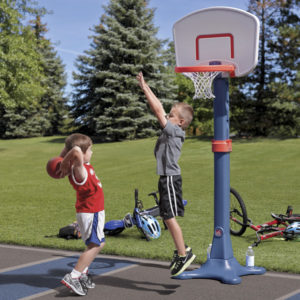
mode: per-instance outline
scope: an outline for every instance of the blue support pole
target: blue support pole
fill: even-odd
[[[230,203],[230,152],[214,152],[214,228],[213,247],[211,251],[211,257],[218,259],[228,259],[233,257],[233,253],[231,243],[228,243],[228,238],[230,239],[229,211]],[[227,141],[229,138],[229,103],[228,80],[219,77],[214,80],[214,91],[215,95],[214,106],[214,141]]]
[[[230,154],[231,142],[229,139],[229,95],[228,80],[219,76],[214,81],[214,92],[215,96],[214,105],[214,139],[213,143],[214,159],[214,229],[213,240],[210,258],[198,269],[184,272],[173,279],[188,279],[205,278],[216,279],[227,284],[239,284],[241,280],[240,276],[249,275],[253,274],[257,275],[265,273],[265,269],[260,267],[245,267],[240,265],[233,255],[232,245],[230,235]],[[218,148],[218,143],[222,146]]]

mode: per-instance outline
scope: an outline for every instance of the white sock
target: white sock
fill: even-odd
[[[88,267],[86,267],[83,271],[82,273],[87,274],[88,272]]]
[[[71,276],[73,279],[78,278],[81,276],[81,272],[77,271],[78,270],[73,269],[71,273]]]

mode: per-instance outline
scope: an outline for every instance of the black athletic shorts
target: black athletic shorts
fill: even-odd
[[[164,220],[172,218],[178,216],[184,216],[184,206],[182,200],[182,180],[181,175],[176,175],[172,176],[160,176],[158,184],[159,193],[160,197],[159,205],[160,211],[160,215]]]

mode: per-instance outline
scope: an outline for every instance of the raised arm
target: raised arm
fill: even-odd
[[[62,151],[66,153],[62,153],[64,158],[60,166],[60,171],[61,177],[63,177],[67,175],[70,175],[73,167],[73,173],[77,182],[81,182],[85,179],[86,175],[86,169],[85,169],[83,164],[84,164],[83,154],[81,148],[77,146],[74,146],[70,151],[66,152],[66,149]]]
[[[136,77],[138,81],[140,86],[144,93],[151,109],[157,118],[162,128],[163,127],[164,128],[167,122],[166,115],[165,111],[160,101],[154,94],[148,85],[145,81],[142,72],[140,72]]]

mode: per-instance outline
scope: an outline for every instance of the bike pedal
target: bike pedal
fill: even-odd
[[[289,218],[293,213],[293,207],[292,206],[288,206],[286,213]]]

